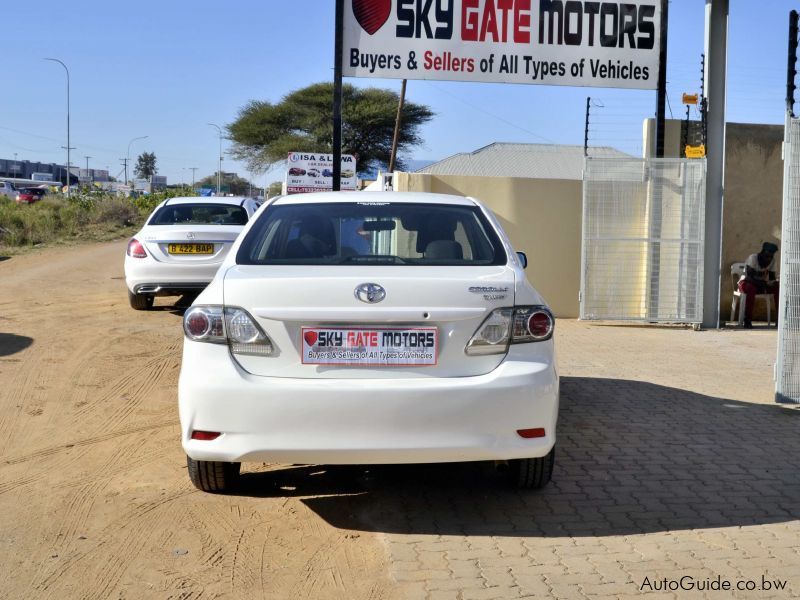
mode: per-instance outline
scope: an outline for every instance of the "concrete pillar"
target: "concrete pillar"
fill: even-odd
[[[721,256],[724,180],[726,104],[727,40],[729,8],[729,0],[706,0],[705,31],[705,62],[704,85],[708,105],[707,128],[707,168],[703,308],[703,327],[716,329],[720,324],[720,312]]]

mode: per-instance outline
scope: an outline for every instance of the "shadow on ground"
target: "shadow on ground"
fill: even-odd
[[[0,333],[0,357],[7,356],[20,352],[32,345],[33,341],[30,337],[7,333]]]
[[[513,491],[489,465],[472,463],[457,464],[350,467],[295,466],[263,473],[244,474],[241,494],[253,496],[296,496],[329,523],[341,528],[389,533],[550,537],[626,535],[662,531],[784,522],[800,518],[800,412],[771,405],[758,405],[704,396],[687,391],[629,380],[563,377],[556,466],[552,483],[541,492]]]

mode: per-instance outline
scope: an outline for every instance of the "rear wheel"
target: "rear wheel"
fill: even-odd
[[[554,465],[555,451],[555,446],[548,454],[542,457],[534,458],[518,459],[509,461],[510,469],[510,473],[517,488],[522,489],[542,489],[551,479]]]
[[[220,493],[231,491],[236,485],[239,479],[241,463],[218,462],[212,461],[197,461],[187,456],[187,464],[190,478],[195,487],[203,491]]]
[[[128,292],[129,303],[131,307],[136,310],[148,310],[152,308],[154,303],[154,295],[139,294],[135,294],[129,291]]]

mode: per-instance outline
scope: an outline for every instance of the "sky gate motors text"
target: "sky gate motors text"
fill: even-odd
[[[540,0],[537,14],[533,15],[532,0],[460,0],[461,19],[460,40],[466,41],[531,44],[531,32],[538,33],[538,45],[596,46],[651,50],[655,42],[655,5],[640,5],[628,3],[568,0]],[[453,39],[457,0],[398,0],[396,11],[396,37],[403,38]]]

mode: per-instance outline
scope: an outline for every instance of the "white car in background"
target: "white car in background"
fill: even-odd
[[[179,384],[179,409],[183,443],[192,482],[203,491],[221,492],[235,486],[242,462],[352,464],[494,461],[507,467],[520,488],[540,488],[551,479],[559,398],[559,382],[554,359],[554,318],[544,301],[525,278],[526,256],[515,252],[495,216],[475,199],[447,195],[391,192],[357,193],[326,192],[283,197],[270,201],[246,227],[212,282],[184,315],[184,352]]]
[[[197,294],[203,290],[213,278],[236,239],[260,205],[254,199],[238,197],[187,197],[168,199],[157,206],[142,229],[129,241],[125,258],[125,276],[130,304],[135,310],[145,310],[153,307],[154,297]]]

